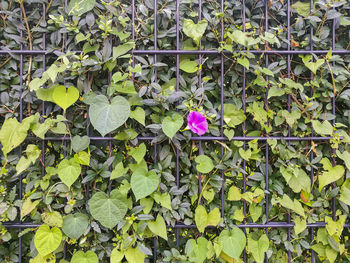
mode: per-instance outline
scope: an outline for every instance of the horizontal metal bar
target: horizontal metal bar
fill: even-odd
[[[237,225],[236,224],[237,227],[242,228],[289,228],[294,227],[295,224],[293,222],[289,223],[285,222],[269,222],[265,224],[250,223]],[[40,226],[42,224],[26,223],[28,222],[23,223],[13,222],[3,222],[2,225],[7,228],[36,228]],[[196,228],[198,227],[194,224],[189,225],[181,224],[175,224],[175,226],[168,225],[167,227],[170,228],[188,229],[192,228]],[[316,223],[307,224],[308,229],[309,228],[314,228],[325,227],[327,223],[323,222],[314,222]],[[350,224],[346,223],[344,226],[345,228],[349,228]]]
[[[202,136],[198,137],[191,137],[190,140],[192,141],[249,141],[254,140],[256,139],[261,141],[265,141],[274,139],[278,140],[295,141],[327,141],[331,139],[331,137],[314,137],[316,136],[308,137],[255,137],[249,136],[245,137],[241,136],[234,137],[230,140],[228,138],[220,136]],[[46,137],[42,140],[49,141],[66,141],[71,140],[71,138],[67,136],[62,136],[64,137]],[[117,140],[113,137],[99,137],[89,136],[90,140],[100,141],[104,141]],[[142,137],[137,137],[138,140],[146,141],[155,139],[157,137],[151,136],[140,136]],[[36,137],[29,137],[26,139],[31,140],[41,140],[40,138]]]
[[[131,52],[135,55],[154,55],[154,54],[173,55],[215,55],[223,53],[227,54],[231,54],[233,52],[226,51],[220,52],[217,50],[134,50]],[[250,53],[257,54],[275,54],[284,55],[313,54],[327,54],[330,50],[249,50]],[[350,50],[333,50],[331,54],[350,54]],[[247,50],[237,50],[233,53],[247,53]]]
[[[0,50],[0,55],[6,55],[12,53],[12,54],[16,54],[21,55],[21,54],[36,55],[43,55],[47,53],[47,51],[45,50]]]
[[[159,54],[168,55],[217,55],[223,53],[227,54],[231,54],[233,52],[225,51],[220,52],[217,50],[135,50],[131,52],[134,55],[155,55]],[[266,54],[287,55],[310,54],[319,54],[317,55],[327,54],[330,50],[251,50],[248,52],[255,54]],[[42,55],[52,53],[45,50],[0,50],[0,55],[5,55],[10,53],[15,54]],[[346,55],[350,55],[350,50],[333,50],[332,54]],[[233,53],[246,53],[248,50],[237,50]],[[83,51],[76,50],[74,51],[69,51],[72,53],[79,53]]]

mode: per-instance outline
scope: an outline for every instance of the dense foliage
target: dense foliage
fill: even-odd
[[[349,56],[336,54],[335,50],[349,49],[350,4],[346,1],[315,0],[311,10],[309,1],[277,0],[226,1],[222,7],[219,1],[173,0],[106,1],[82,0],[63,1],[59,0],[0,0],[0,50],[47,50],[47,54],[23,55],[13,52],[0,54],[1,145],[0,202],[0,262],[19,262],[18,246],[21,237],[22,262],[152,262],[155,255],[157,262],[240,262],[243,258],[249,262],[288,262],[288,254],[294,262],[310,262],[313,252],[317,262],[346,262],[349,258],[349,231],[346,224],[350,203],[350,139],[348,135],[350,122]],[[197,126],[187,127],[187,117],[190,112],[199,112],[205,117],[209,127],[205,135],[194,134]],[[136,50],[189,50],[187,55],[166,54],[145,55]],[[271,50],[307,50],[311,48],[325,52],[311,54],[273,54]],[[259,225],[287,222],[287,227],[236,227],[243,224]],[[30,222],[29,228],[10,228],[9,223]],[[193,55],[198,49],[214,51],[207,55]],[[297,140],[309,136],[328,138],[310,140]],[[268,12],[267,28],[265,17],[265,4]],[[177,18],[179,22],[179,36],[177,40]],[[322,227],[311,227],[322,222]]]

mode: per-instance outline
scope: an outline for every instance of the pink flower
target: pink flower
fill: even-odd
[[[199,112],[190,112],[190,113],[187,118],[188,124],[189,127],[191,131],[199,135],[202,135],[206,133],[208,129],[208,124],[206,119],[204,115],[203,115]]]

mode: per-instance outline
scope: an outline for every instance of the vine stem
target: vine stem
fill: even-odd
[[[32,50],[32,37],[28,21],[27,17],[23,3],[23,0],[19,0],[19,2],[22,12],[23,16],[23,20],[25,21],[28,37],[29,43],[29,50]],[[29,85],[31,72],[32,62],[32,56],[30,56],[29,61],[28,71],[27,78],[27,86]]]

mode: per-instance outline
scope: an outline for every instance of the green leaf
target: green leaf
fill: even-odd
[[[120,251],[119,251],[117,247],[116,247],[112,250],[110,260],[110,263],[120,263],[124,257],[124,253]]]
[[[77,163],[83,165],[89,166],[90,164],[90,151],[89,153],[84,151],[82,151],[74,155],[74,158]]]
[[[64,234],[73,239],[79,239],[84,233],[88,227],[89,223],[88,220],[88,216],[85,214],[80,213],[76,213],[74,214],[70,214],[64,217],[62,230]]]
[[[248,239],[248,250],[253,256],[253,257],[257,263],[262,263],[264,262],[265,254],[269,247],[269,240],[265,233],[257,240],[257,241],[250,237]]]
[[[52,97],[54,89],[55,91],[56,86],[55,84],[55,86],[51,86],[51,87],[47,89],[41,88],[36,90],[36,94],[38,98],[39,99],[44,101],[48,101],[53,102],[53,98]]]
[[[56,86],[52,94],[52,98],[54,103],[55,103],[59,106],[64,110],[65,110],[76,102],[79,98],[79,90],[76,88],[72,86],[70,86],[67,90],[66,87],[62,85],[57,85],[59,86]]]
[[[192,20],[188,19],[184,19],[183,30],[183,31],[188,37],[192,38],[197,45],[198,46],[201,39],[207,27],[208,23],[206,20],[203,20],[199,21],[196,25]]]
[[[57,170],[58,176],[64,184],[65,184],[70,188],[72,184],[76,181],[79,176],[81,172],[81,168],[80,164],[76,162],[77,161],[73,158],[69,159],[63,159],[57,167]]]
[[[238,125],[242,123],[246,120],[246,117],[243,110],[239,109],[233,104],[224,104],[224,120],[226,124],[230,127],[234,128]]]
[[[222,251],[232,258],[238,260],[244,249],[246,244],[246,237],[242,230],[237,227],[233,227],[232,231],[227,230],[223,230],[220,234],[218,240],[219,243],[222,248]]]
[[[294,227],[295,235],[297,235],[302,232],[306,229],[307,225],[306,219],[301,217],[296,217],[294,221],[295,225]]]
[[[282,198],[277,199],[278,202],[283,206],[289,209],[290,209],[301,216],[305,218],[305,214],[304,210],[302,206],[298,200],[294,199],[294,201],[292,201],[292,200],[288,195],[284,194]]]
[[[29,90],[31,91],[35,91],[41,88],[42,84],[43,86],[46,81],[45,79],[38,78],[34,78],[29,84]]]
[[[22,155],[19,161],[16,166],[16,170],[17,174],[18,175],[25,170],[32,164],[34,164],[39,157],[41,153],[41,151],[36,145],[30,144],[29,144],[24,152],[25,152],[26,156]]]
[[[345,149],[343,153],[342,153],[338,150],[336,150],[336,153],[339,158],[343,160],[348,170],[350,170],[350,153],[347,151]]]
[[[125,43],[116,47],[113,47],[113,59],[116,59],[120,57],[128,52],[132,49],[134,48],[135,44],[134,42],[129,42]]]
[[[237,187],[233,185],[233,186],[230,187],[228,194],[228,200],[231,201],[237,201],[241,200],[242,196],[241,194],[241,190]]]
[[[340,191],[340,195],[339,200],[344,203],[348,205],[349,207],[350,205],[350,181],[348,178],[343,184]]]
[[[333,167],[330,161],[326,158],[321,158],[323,159],[319,162],[322,164],[323,164],[323,169],[327,171],[323,171],[321,175],[319,175],[319,191],[321,191],[323,187],[334,182],[338,180],[344,176],[345,170],[343,166],[339,165],[337,165]]]
[[[62,239],[62,235],[60,229],[56,227],[54,227],[50,229],[50,227],[46,225],[41,225],[36,232],[34,238],[34,243],[36,248],[41,256],[45,256],[54,251],[58,248],[60,244]]]
[[[262,214],[263,207],[260,205],[255,203],[251,203],[249,207],[249,213],[251,217],[253,222],[255,222],[259,219]]]
[[[111,180],[118,178],[126,174],[129,169],[128,167],[126,168],[124,168],[124,166],[122,162],[119,162],[115,167],[113,171],[111,172],[110,179]]]
[[[168,239],[167,236],[167,231],[165,222],[163,218],[159,213],[155,221],[148,221],[148,223],[147,223],[150,230],[156,235],[161,237],[166,240]]]
[[[62,227],[63,223],[62,217],[60,213],[56,211],[51,211],[53,212],[47,212],[42,214],[41,216],[44,223],[49,226],[56,226],[60,228]]]
[[[102,136],[104,136],[108,133],[113,131],[123,125],[129,117],[130,113],[130,106],[128,101],[124,98],[120,96],[117,96],[112,99],[110,104],[108,101],[107,97],[103,95],[97,95],[91,103],[89,110],[89,114],[91,123],[97,131],[99,131]]]
[[[27,198],[23,203],[21,209],[21,220],[27,215],[33,211],[40,202],[40,200],[37,200],[33,202],[32,203],[31,199]]]
[[[322,123],[320,121],[316,120],[312,120],[312,126],[316,133],[322,135],[322,136],[327,135],[331,135],[333,132],[333,127],[327,120]]]
[[[130,149],[129,154],[130,155],[134,158],[137,163],[140,163],[143,159],[146,154],[147,148],[146,150],[146,145],[143,143],[142,143],[138,146]]]
[[[97,254],[92,251],[88,251],[85,253],[82,251],[78,251],[72,255],[71,263],[96,263],[100,262],[98,260]]]
[[[141,199],[140,200],[140,205],[144,206],[143,211],[145,214],[149,214],[152,209],[154,202],[155,201],[151,198],[143,198]]]
[[[115,190],[111,191],[109,198],[105,193],[101,192],[95,193],[89,201],[89,206],[90,212],[93,218],[97,220],[105,227],[111,229],[117,225],[121,220],[123,220],[126,213],[128,209],[126,197],[120,193],[116,188]]]
[[[209,226],[216,226],[220,223],[221,219],[220,212],[218,208],[214,208],[213,210],[208,213],[207,213],[205,208],[201,205],[200,205],[196,208],[195,213],[195,221],[199,232],[203,233],[206,227]]]
[[[326,225],[326,229],[329,235],[333,237],[335,236],[336,237],[340,238],[343,230],[346,218],[346,216],[345,215],[341,215],[340,217],[339,215],[339,220],[335,221],[330,217],[326,216],[325,219]]]
[[[152,198],[159,204],[164,207],[170,210],[172,210],[170,194],[168,193],[161,193],[157,191],[152,194]]]
[[[237,58],[237,62],[241,65],[244,66],[248,71],[249,69],[249,60],[245,57],[239,57],[241,58]]]
[[[314,74],[316,74],[318,69],[324,64],[325,60],[323,59],[319,59],[315,62],[310,62],[312,61],[306,62],[304,63],[306,67],[310,69]]]
[[[280,167],[280,171],[287,183],[290,188],[293,192],[298,193],[302,190],[307,191],[305,192],[310,192],[311,182],[310,178],[305,172],[303,169],[295,167],[290,164],[287,168],[286,168],[282,166]]]
[[[144,126],[145,126],[145,112],[143,108],[139,107],[138,107],[133,111],[131,111],[130,116],[130,118],[134,119]]]
[[[136,201],[140,199],[148,196],[154,192],[157,188],[159,184],[159,178],[157,174],[153,171],[147,172],[148,171],[142,168],[137,168],[134,172],[131,177],[131,188],[135,196],[136,200]]]
[[[208,247],[209,243],[208,240],[203,237],[199,237],[197,240],[191,239],[188,240],[186,244],[185,251],[185,252],[189,259],[189,262],[201,263],[204,262],[207,257],[208,251]]]
[[[71,144],[73,151],[77,153],[83,151],[87,148],[89,147],[90,143],[90,138],[87,136],[81,136],[77,135],[72,138]]]
[[[292,5],[291,6],[298,14],[304,17],[308,17],[310,14],[310,3],[308,2],[302,2],[298,1]]]
[[[288,110],[283,110],[281,111],[282,117],[284,117],[286,120],[287,124],[291,127],[292,127],[296,124],[298,119],[300,119],[301,115],[302,114],[298,111],[300,110],[294,110],[291,112],[286,111]]]
[[[268,91],[268,99],[270,99],[272,97],[279,97],[285,94],[285,91],[276,86],[271,86]]]
[[[235,133],[234,134],[234,129],[224,129],[224,135],[230,140],[232,140],[233,137]]]
[[[143,253],[137,248],[135,248],[129,247],[125,252],[125,257],[128,263],[144,263],[146,255]]]
[[[201,173],[208,173],[212,171],[214,167],[214,165],[212,161],[208,156],[204,155],[200,155],[195,158],[195,162],[197,163],[196,169]]]
[[[69,3],[68,8],[68,12],[71,16],[72,14],[74,15],[78,17],[79,17],[85,13],[88,12],[94,8],[95,4],[95,0],[70,0]]]
[[[163,119],[162,124],[162,129],[165,135],[166,135],[171,139],[175,136],[176,132],[181,128],[184,122],[183,117],[180,115],[176,113],[172,116],[172,118],[168,116]]]
[[[232,32],[233,33],[229,32],[226,33],[229,38],[234,42],[243,46],[248,47],[249,39],[249,38],[246,32],[243,32],[239,30],[234,29]]]
[[[192,61],[189,59],[183,59],[182,61],[181,59],[180,65],[180,69],[185,72],[190,73],[194,73],[198,71],[198,63],[196,61]]]
[[[29,129],[30,125],[34,118],[34,116],[33,116],[25,118],[22,122],[23,123],[19,123],[16,118],[10,118],[5,120],[1,128],[0,133],[0,141],[3,147],[2,148],[3,153],[6,158],[7,154],[22,143],[25,139],[27,137],[27,133]]]

